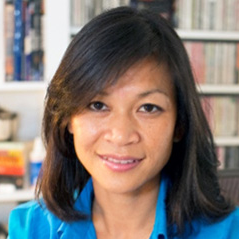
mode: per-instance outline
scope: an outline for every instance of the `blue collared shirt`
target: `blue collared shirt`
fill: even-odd
[[[32,201],[27,203],[26,203],[19,206],[11,212],[9,222],[9,239],[29,238],[30,239],[70,239],[78,238],[83,239],[96,239],[96,234],[93,223],[91,220],[80,221],[69,223],[62,221],[45,208],[40,206],[37,202]],[[238,208],[221,221],[210,225],[197,221],[193,222],[193,227],[198,229],[191,235],[184,238],[190,239],[239,239],[239,210]],[[152,233],[149,239],[168,239],[167,234],[167,225],[165,205],[165,199],[167,188],[167,179],[162,177],[157,203],[155,223]],[[90,179],[80,195],[76,202],[76,209],[89,215],[91,215],[91,209],[93,198],[93,189],[92,180]]]

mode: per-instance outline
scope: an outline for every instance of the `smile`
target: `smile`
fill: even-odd
[[[121,160],[109,157],[110,158],[105,158],[104,156],[104,159],[117,164],[128,164],[136,162],[136,160],[131,159],[125,160]]]
[[[139,165],[139,163],[143,160],[141,159],[140,159],[132,157],[127,157],[109,156],[102,156],[101,154],[100,158],[104,164],[105,165],[110,169],[114,171],[122,172],[130,170],[134,168]]]

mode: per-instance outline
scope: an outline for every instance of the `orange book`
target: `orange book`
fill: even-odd
[[[23,176],[25,172],[24,163],[24,156],[22,151],[20,150],[15,149],[9,150],[1,150],[0,148],[0,175],[6,175],[19,176]]]
[[[0,142],[0,184],[3,183],[3,184],[8,183],[14,184],[17,188],[19,188],[23,187],[25,174],[26,172],[26,163],[25,165],[26,151],[25,145],[24,143],[16,142]]]

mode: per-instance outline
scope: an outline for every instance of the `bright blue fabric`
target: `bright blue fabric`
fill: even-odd
[[[96,239],[96,233],[92,222],[89,218],[89,220],[71,223],[66,223],[62,221],[55,216],[44,207],[40,207],[38,203],[34,201],[29,202],[19,206],[11,212],[9,222],[9,239],[17,239],[21,238],[26,239],[54,239],[58,238],[65,239],[72,239],[76,238],[85,239]],[[197,221],[193,222],[193,227],[196,231],[190,236],[183,237],[189,239],[239,239],[239,210],[238,208],[223,220],[217,223],[210,225]],[[168,239],[166,231],[167,230],[166,223],[165,198],[167,187],[167,179],[162,178],[160,188],[157,204],[155,223],[150,239]],[[89,215],[91,214],[91,208],[93,197],[93,191],[92,180],[89,181],[82,192],[76,203],[76,208]]]

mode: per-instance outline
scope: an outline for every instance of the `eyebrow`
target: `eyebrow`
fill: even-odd
[[[140,94],[139,93],[139,98],[143,98],[151,94],[157,93],[165,95],[167,97],[169,97],[169,95],[165,92],[159,89],[154,89],[152,90],[151,90],[144,92]]]
[[[169,95],[165,92],[159,89],[154,89],[144,92],[140,93],[138,96],[139,98],[143,98],[148,96],[149,95],[157,93],[165,95],[167,97],[169,97]],[[108,96],[109,94],[108,92],[102,91],[98,93],[98,95],[103,96]]]

